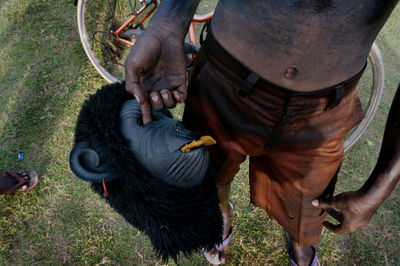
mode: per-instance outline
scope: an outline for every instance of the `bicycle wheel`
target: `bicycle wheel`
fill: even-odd
[[[126,21],[131,17],[134,12],[142,6],[139,0],[122,1],[114,0],[79,0],[77,7],[77,19],[80,38],[85,51],[90,61],[103,78],[111,83],[119,81],[124,79],[124,63],[126,58],[129,53],[130,47],[116,39],[113,33]],[[144,16],[140,16],[124,29],[119,35],[125,39],[134,41],[144,27],[141,25],[137,28],[138,21]]]
[[[378,46],[374,41],[374,43],[369,54],[369,65],[366,70],[361,79],[357,88],[361,102],[362,103],[365,115],[364,119],[351,131],[348,134],[345,139],[344,146],[344,152],[348,151],[359,139],[365,131],[373,119],[376,113],[380,103],[384,87],[384,66],[382,56]]]
[[[198,22],[204,22],[210,20],[214,14],[214,11],[217,4],[217,1],[201,1],[199,5],[193,18],[193,21]]]

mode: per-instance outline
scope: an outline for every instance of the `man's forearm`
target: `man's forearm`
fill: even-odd
[[[380,205],[390,194],[395,187],[400,178],[400,83],[398,88],[391,107],[387,121],[380,153],[378,159],[378,161],[370,177],[361,189],[362,192],[364,192],[369,203],[373,202]]]
[[[172,31],[184,37],[187,32],[191,22],[200,0],[163,0],[156,13],[150,22],[149,27],[155,26],[163,28],[168,31]]]

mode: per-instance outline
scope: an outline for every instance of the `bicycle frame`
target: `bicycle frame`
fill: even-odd
[[[139,21],[139,23],[132,28],[136,29],[154,12],[157,7],[157,3],[156,0],[149,0],[146,2],[142,1],[143,6],[133,14],[133,16],[126,21],[123,25],[114,32],[113,31],[114,36],[115,34],[116,40],[128,45],[128,46],[132,46],[134,45],[134,41],[129,41],[125,39],[120,37],[119,35],[122,31],[124,29],[141,14],[153,3],[153,7],[149,10],[149,12],[145,14],[143,18]]]
[[[121,26],[114,32],[113,33],[115,36],[116,40],[121,42],[129,46],[133,46],[135,42],[136,41],[130,41],[123,38],[118,35],[131,23],[140,15],[151,5],[153,5],[151,9],[144,16],[133,28],[136,29],[155,11],[158,6],[157,5],[157,1],[155,0],[147,0],[147,2],[143,1],[141,1],[142,5],[142,7],[138,10]],[[192,44],[197,45],[196,40],[196,36],[194,26],[194,22],[204,22],[208,20],[209,20],[209,18],[203,19],[196,19],[194,18],[190,26],[189,31],[189,40]]]

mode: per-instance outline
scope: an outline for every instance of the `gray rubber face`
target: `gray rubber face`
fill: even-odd
[[[184,188],[191,187],[201,184],[206,173],[209,163],[209,154],[206,148],[202,146],[185,153],[180,151],[180,148],[191,141],[199,139],[202,135],[186,129],[181,122],[168,117],[168,112],[153,112],[154,121],[144,126],[140,124],[141,118],[140,106],[136,100],[129,100],[123,104],[120,114],[120,129],[121,133],[129,143],[130,150],[132,151],[138,161],[153,175],[168,184]]]

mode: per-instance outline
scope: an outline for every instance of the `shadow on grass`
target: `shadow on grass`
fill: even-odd
[[[2,173],[7,170],[34,169],[39,172],[41,179],[38,187],[31,193],[0,197],[0,265],[44,263],[66,263],[91,264],[113,262],[135,262],[145,264],[158,263],[147,238],[129,225],[90,190],[87,184],[74,177],[69,170],[68,157],[72,145],[75,122],[81,106],[88,95],[105,83],[94,70],[88,61],[81,46],[75,21],[76,9],[71,0],[54,1],[50,0],[6,0],[0,19],[0,61],[0,94],[0,166]],[[25,160],[17,162],[17,154],[21,151],[25,152]]]
[[[71,1],[20,1],[8,0],[8,10],[4,10],[5,29],[0,34],[2,66],[0,66],[0,92],[2,96],[0,103],[0,169],[2,174],[8,170],[34,169],[39,172],[41,179],[38,187],[30,193],[0,198],[0,264],[13,264],[38,262],[47,260],[65,262],[73,254],[79,254],[79,244],[70,245],[77,240],[66,234],[77,234],[86,221],[97,219],[94,214],[87,210],[91,206],[85,206],[85,192],[88,188],[68,174],[68,155],[72,142],[72,135],[74,123],[80,105],[89,91],[80,91],[84,85],[84,68],[88,63],[80,45],[75,22],[75,8]],[[25,159],[18,163],[17,154],[21,151],[25,153]]]
[[[47,146],[55,130],[59,126],[57,123],[73,97],[75,92],[78,88],[76,84],[78,79],[75,75],[85,62],[82,54],[77,55],[72,51],[64,51],[77,48],[75,25],[69,21],[61,20],[54,24],[58,17],[50,17],[47,11],[55,8],[50,1],[36,1],[29,4],[23,14],[17,14],[15,20],[10,22],[6,32],[2,32],[5,36],[2,45],[3,53],[7,63],[0,73],[2,99],[0,108],[2,117],[1,125],[1,170],[28,165],[33,166],[41,172],[45,171],[47,166],[52,159]],[[18,151],[24,151],[26,155],[26,160],[17,163],[17,155]],[[6,43],[6,39],[12,40]]]

